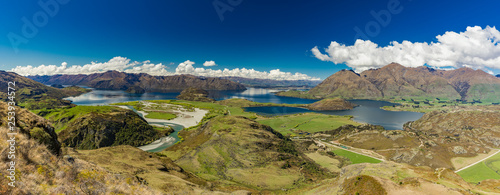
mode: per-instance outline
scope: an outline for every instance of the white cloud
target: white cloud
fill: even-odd
[[[84,65],[76,65],[68,66],[68,63],[64,62],[59,66],[53,65],[42,65],[35,67],[30,65],[26,66],[18,66],[10,70],[24,76],[31,75],[45,75],[68,74],[87,74],[100,73],[112,70],[120,71],[130,73],[146,73],[151,75],[160,76],[187,74],[210,77],[219,77],[230,76],[250,78],[270,79],[279,80],[319,80],[319,78],[311,77],[305,74],[297,73],[293,74],[289,72],[283,72],[278,69],[272,70],[268,72],[264,71],[257,71],[253,69],[242,68],[228,69],[226,68],[222,70],[220,69],[196,68],[192,65],[196,63],[188,60],[178,65],[174,72],[167,71],[167,66],[161,63],[157,64],[150,63],[150,61],[136,62],[124,57],[115,57],[107,62],[100,63],[94,62]],[[174,65],[171,62],[170,65]]]
[[[471,67],[475,69],[480,69],[487,70],[487,68],[500,69],[500,32],[494,27],[487,27],[483,29],[478,26],[473,27],[467,27],[466,31],[458,33],[449,31],[442,35],[437,36],[437,42],[416,42],[404,41],[400,43],[396,41],[391,42],[388,46],[382,47],[368,40],[356,40],[355,45],[347,46],[334,41],[325,49],[323,54],[316,46],[311,50],[315,57],[323,61],[330,61],[336,64],[344,63],[348,66],[353,68],[358,72],[373,68],[379,68],[392,62],[396,62],[409,67],[416,67],[426,64],[437,68],[442,67]]]
[[[217,64],[213,61],[207,61],[202,65],[204,66],[208,66],[206,67],[213,66],[217,66]]]
[[[176,74],[190,74],[198,76],[215,77],[233,76],[237,77],[254,78],[264,79],[285,80],[319,80],[319,78],[311,77],[305,74],[297,73],[293,74],[289,72],[283,72],[278,69],[272,70],[268,72],[264,71],[257,71],[253,69],[240,68],[230,69],[226,68],[222,70],[221,69],[213,70],[215,69],[195,68],[193,66],[195,63],[189,60],[179,64],[176,70]]]

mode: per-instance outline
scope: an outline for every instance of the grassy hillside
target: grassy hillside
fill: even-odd
[[[166,193],[189,194],[204,194],[202,193],[218,194],[218,192],[212,190],[212,185],[208,182],[195,176],[194,174],[186,171],[174,163],[167,157],[161,156],[143,151],[134,147],[123,145],[103,148],[94,150],[75,150],[67,148],[67,154],[79,159],[84,160],[90,163],[94,163],[98,166],[102,167],[114,174],[119,174],[130,180],[136,180],[150,187]]]
[[[416,167],[388,161],[376,164],[357,164],[348,166],[343,169],[343,174],[337,178],[325,181],[312,188],[298,191],[297,194],[312,194],[316,195],[339,194],[458,194],[469,194],[480,193],[485,194],[485,192],[478,188],[469,184],[461,179],[458,175],[447,169],[433,169],[426,167]]]
[[[16,82],[14,87],[15,91],[16,103],[22,107],[32,110],[50,109],[62,107],[71,107],[71,102],[67,100],[63,100],[62,98],[66,97],[79,95],[90,91],[90,90],[81,88],[76,86],[60,89],[48,86],[19,75],[15,73],[11,72],[0,71],[0,86],[7,86],[7,82]],[[7,98],[6,90],[2,90],[0,93],[0,100],[6,100]]]
[[[140,194],[145,195],[160,194],[160,192],[143,185],[139,182],[133,179],[127,179],[121,176],[109,173],[108,171],[100,167],[82,160],[63,157],[58,150],[54,150],[54,147],[60,146],[53,128],[46,120],[27,111],[18,107],[16,110],[18,118],[18,122],[21,127],[16,133],[15,138],[15,172],[15,187],[7,186],[12,180],[6,176],[10,175],[9,169],[11,160],[7,158],[7,153],[0,160],[0,194],[112,194]],[[0,122],[0,139],[6,140],[11,138],[6,134],[10,132],[4,119],[7,118],[2,116]],[[10,147],[9,143],[4,141],[0,143],[0,151],[8,152]],[[0,105],[5,105],[1,101]],[[0,113],[6,113],[5,110]]]
[[[329,175],[328,171],[322,169],[316,164],[308,159],[296,149],[294,143],[269,127],[258,123],[250,119],[238,116],[221,116],[214,118],[204,125],[196,129],[180,132],[185,141],[173,146],[162,153],[171,158],[181,167],[194,173],[200,177],[218,184],[222,187],[232,187],[241,186],[254,190],[268,190],[272,191],[297,187],[309,181],[314,181]]]

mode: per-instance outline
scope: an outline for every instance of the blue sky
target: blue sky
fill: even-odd
[[[52,16],[38,5],[38,1],[26,0],[0,1],[0,69],[9,70],[17,66],[59,65],[65,61],[70,65],[84,65],[93,62],[106,62],[118,55],[139,62],[148,60],[153,64],[161,63],[167,67],[167,71],[174,72],[178,65],[189,60],[194,67],[203,67],[203,62],[213,60],[217,65],[211,69],[225,69],[244,68],[259,71],[269,71],[275,69],[285,72],[298,72],[323,79],[341,69],[352,68],[362,70],[355,63],[341,62],[336,66],[333,62],[340,58],[324,51],[332,41],[349,46],[355,44],[356,26],[364,31],[367,25],[377,21],[370,11],[378,13],[388,9],[388,4],[399,2],[398,13],[390,15],[391,19],[384,27],[379,23],[380,30],[372,36],[367,36],[368,40],[383,47],[394,41],[429,42],[438,42],[436,36],[444,34],[448,31],[459,33],[466,31],[467,27],[478,26],[484,29],[488,26],[500,28],[500,15],[497,8],[500,4],[496,1],[438,1],[411,0],[349,1],[319,0],[315,1],[298,0],[276,1],[252,0],[213,0],[193,1],[187,0],[155,1],[151,0],[135,1],[60,0],[61,4],[55,0],[41,0],[41,2],[57,2],[59,10]],[[27,43],[20,43],[16,53],[9,38],[9,33],[23,36],[22,29],[24,25],[23,16],[33,23],[33,16],[42,11],[46,13],[47,21],[42,17],[38,17],[40,26],[32,37],[24,37]],[[322,59],[311,52],[313,47],[318,47],[321,52],[330,56]],[[221,8],[225,7],[233,10],[222,13],[224,20],[219,17],[214,2]],[[485,68],[499,75],[500,70],[492,66]]]

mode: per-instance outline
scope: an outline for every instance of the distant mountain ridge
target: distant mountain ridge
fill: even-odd
[[[318,98],[339,97],[349,99],[380,99],[421,97],[428,98],[442,98],[466,100],[474,100],[498,101],[500,94],[500,79],[481,70],[475,70],[468,68],[463,68],[452,70],[438,70],[423,66],[414,68],[406,67],[396,63],[392,63],[381,68],[366,70],[359,74],[348,70],[342,70],[332,75],[305,94],[298,94],[303,97]],[[278,94],[287,96],[287,92]]]
[[[253,78],[233,77],[220,77],[226,79],[243,84],[247,87],[271,88],[274,87],[304,87],[308,88],[313,87],[317,85],[322,82],[319,80],[283,80],[263,79]]]
[[[121,90],[126,90],[133,86],[134,91],[140,91],[141,87],[146,92],[163,92],[175,90],[182,90],[190,87],[194,87],[206,90],[242,90],[246,89],[244,85],[225,79],[210,77],[200,77],[189,75],[161,76],[154,76],[144,73],[137,74],[114,71],[109,71],[102,73],[96,73],[88,75],[78,74],[80,75],[64,75],[42,76],[27,76],[29,78],[47,85],[55,84],[68,85],[83,85],[98,89]]]

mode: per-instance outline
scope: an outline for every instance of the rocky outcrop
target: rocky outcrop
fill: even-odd
[[[136,74],[112,71],[102,73],[98,73],[87,75],[64,75],[42,76],[29,76],[27,77],[45,84],[80,85],[83,85],[98,89],[121,90],[126,90],[132,87],[139,87],[145,90],[145,92],[168,92],[174,90],[179,91],[190,87],[194,87],[206,90],[242,90],[246,89],[244,86],[236,82],[225,79],[209,77],[200,77],[189,75],[161,76],[154,76],[144,73]],[[139,88],[131,88],[135,90]]]
[[[336,98],[332,99],[324,99],[308,105],[307,108],[311,110],[323,111],[334,110],[348,110],[353,109],[356,105],[348,101],[339,98]]]
[[[209,93],[207,91],[197,88],[190,87],[190,88],[184,90],[175,98],[182,100],[194,101],[209,102],[214,102],[215,100],[211,98],[208,97]]]
[[[158,132],[142,118],[134,112],[130,110],[120,109],[120,111],[115,111],[104,113],[93,112],[86,114],[66,123],[67,128],[61,131],[59,135],[61,142],[67,146],[79,149],[95,149],[109,146],[124,145],[139,146],[147,144],[166,135],[164,134],[169,132]],[[71,119],[61,118],[60,120],[64,122]]]

